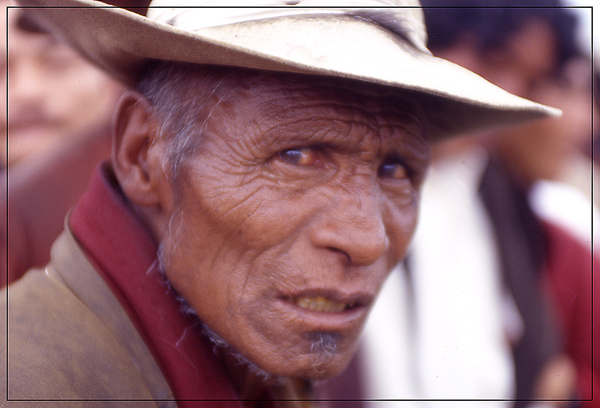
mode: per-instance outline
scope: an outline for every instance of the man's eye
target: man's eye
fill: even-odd
[[[379,167],[378,172],[379,177],[389,179],[404,179],[408,177],[408,172],[406,166],[396,160],[390,160],[385,162]]]
[[[279,157],[284,161],[291,164],[303,166],[314,164],[316,157],[316,153],[313,148],[304,147],[302,148],[295,148],[286,150],[279,153]]]

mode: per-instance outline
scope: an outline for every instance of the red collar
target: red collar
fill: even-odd
[[[241,407],[236,394],[221,365],[212,351],[212,346],[207,339],[198,332],[198,321],[180,312],[181,305],[176,299],[176,295],[164,282],[157,269],[157,246],[148,230],[144,227],[126,203],[115,182],[112,170],[107,163],[99,167],[93,175],[90,186],[73,210],[70,219],[70,226],[76,238],[99,273],[105,280],[121,303],[145,341],[162,371],[181,408],[197,405],[192,400],[212,400],[211,407]]]

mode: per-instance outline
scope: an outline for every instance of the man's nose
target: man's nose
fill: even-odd
[[[312,239],[315,246],[344,254],[352,265],[365,266],[373,264],[388,250],[390,244],[386,229],[382,212],[381,194],[373,184],[368,184],[358,188],[346,189],[333,197],[331,206],[322,215],[323,219],[313,231]]]

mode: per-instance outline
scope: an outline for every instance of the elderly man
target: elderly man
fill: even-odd
[[[97,170],[87,191],[67,218],[66,228],[53,247],[51,263],[44,270],[32,271],[8,290],[6,347],[0,366],[8,369],[5,393],[9,400],[98,401],[110,406],[135,399],[148,406],[191,406],[205,400],[216,406],[289,406],[307,398],[311,381],[332,377],[343,369],[355,350],[357,338],[372,304],[391,269],[404,257],[416,224],[420,186],[428,166],[429,142],[452,135],[549,115],[556,111],[510,95],[462,68],[433,57],[427,50],[419,7],[371,8],[380,5],[406,6],[405,1],[361,1],[355,8],[341,8],[348,1],[297,1],[270,8],[220,8],[222,1],[195,2],[184,8],[151,7],[148,18],[88,0],[25,0],[37,17],[91,59],[133,88],[121,100],[114,115],[113,159]]]

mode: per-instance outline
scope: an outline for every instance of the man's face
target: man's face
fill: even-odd
[[[173,187],[175,202],[169,229],[162,238],[162,259],[168,278],[206,325],[257,366],[271,374],[304,378],[326,378],[340,372],[352,356],[359,333],[374,299],[391,270],[404,256],[416,223],[420,185],[428,163],[429,149],[421,136],[421,128],[403,109],[374,97],[363,97],[325,85],[283,84],[264,84],[241,92],[219,104],[211,113],[210,124],[198,151],[186,159]]]

